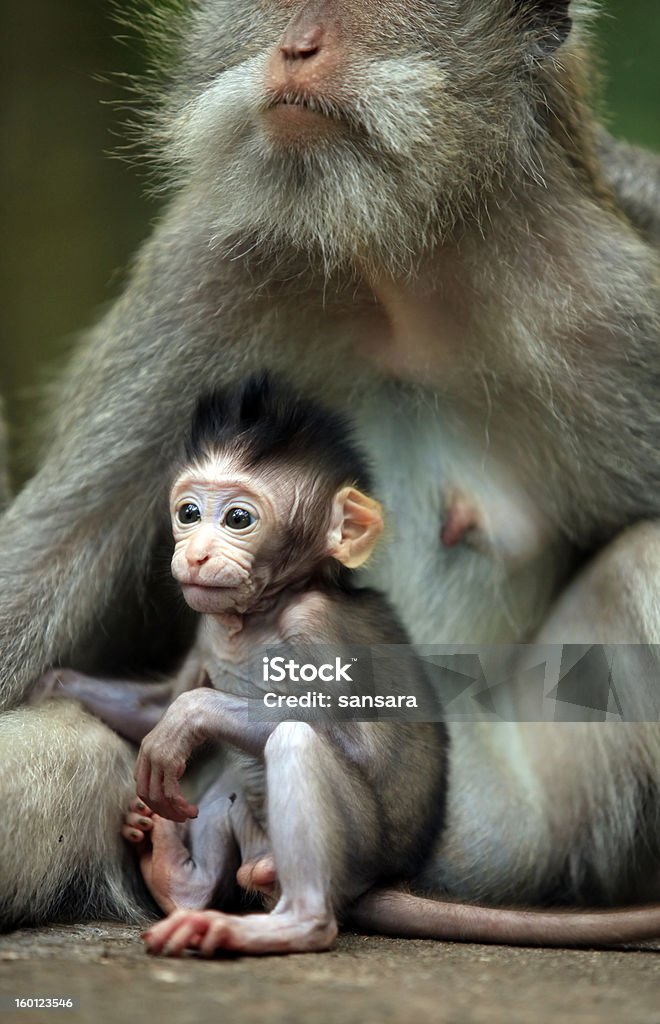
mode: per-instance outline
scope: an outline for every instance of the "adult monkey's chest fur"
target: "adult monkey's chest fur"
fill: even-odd
[[[372,392],[353,410],[359,436],[373,461],[376,478],[376,492],[386,508],[388,531],[382,551],[366,571],[367,581],[390,595],[413,640],[418,643],[489,643],[528,639],[552,598],[561,564],[550,538],[539,535],[537,544],[529,541],[528,516],[521,494],[505,475],[501,478],[487,466],[485,455],[451,430],[441,399],[424,401],[394,385],[384,385],[380,392]],[[442,543],[441,532],[453,497],[458,491],[476,503],[484,514],[481,543],[474,544],[470,536],[450,549]],[[500,542],[503,529],[508,530],[506,551]],[[518,543],[522,557],[516,557]]]

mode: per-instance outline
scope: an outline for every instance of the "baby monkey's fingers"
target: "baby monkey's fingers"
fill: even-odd
[[[136,786],[139,798],[155,813],[167,819],[181,823],[188,819],[197,817],[198,808],[186,801],[180,789],[179,781],[185,770],[186,765],[184,760],[174,760],[163,765],[159,760],[152,761],[144,749],[144,742],[138,757],[135,772]]]

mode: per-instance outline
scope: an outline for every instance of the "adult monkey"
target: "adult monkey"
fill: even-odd
[[[416,641],[540,640],[660,642],[657,584],[660,559],[657,381],[659,368],[658,257],[618,210],[599,169],[593,123],[585,100],[583,35],[591,6],[560,0],[475,0],[383,3],[375,23],[370,5],[352,0],[203,1],[190,14],[179,67],[166,97],[157,132],[179,187],[168,211],[140,255],[126,290],[73,363],[44,466],[7,513],[2,530],[0,631],[4,706],[17,705],[46,666],[58,661],[108,668],[98,621],[146,579],[152,555],[134,521],[154,522],[167,465],[199,391],[253,366],[270,366],[358,418],[392,523],[393,542],[372,579],[392,597]],[[497,903],[554,900],[612,903],[659,895],[660,731],[657,726],[535,725],[455,726],[448,828],[425,882],[463,898]],[[2,852],[4,923],[104,914],[138,918],[141,898],[116,835],[131,788],[131,754],[117,737],[67,704],[10,712],[0,720],[5,769],[0,783],[7,849]],[[577,556],[598,547],[602,552],[559,592]],[[524,718],[525,680],[511,694]],[[640,720],[650,713],[642,692],[634,710]]]

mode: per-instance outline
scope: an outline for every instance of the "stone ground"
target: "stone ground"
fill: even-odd
[[[182,960],[150,959],[143,952],[138,929],[101,923],[94,925],[42,928],[0,936],[0,1023],[61,1021],[136,1024],[200,1024],[210,1020],[219,1024],[409,1024],[610,1024],[660,1024],[660,945],[642,949],[606,952],[519,949],[390,939],[344,934],[332,952],[314,955],[225,959],[208,962],[191,956]],[[10,997],[21,996],[71,996],[80,1000],[78,1010],[7,1010]]]

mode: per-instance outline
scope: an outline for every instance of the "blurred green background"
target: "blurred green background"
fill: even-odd
[[[136,169],[108,155],[123,145],[121,124],[126,115],[116,103],[124,95],[115,76],[139,72],[145,59],[137,40],[123,38],[111,15],[112,0],[0,0],[0,68],[2,105],[2,145],[0,153],[3,241],[0,280],[1,337],[0,350],[0,390],[8,401],[15,450],[21,448],[30,426],[33,401],[69,348],[76,332],[88,325],[120,289],[123,271],[136,244],[146,235],[159,206],[144,197],[145,180]],[[660,5],[658,0],[604,0],[597,44],[608,72],[604,108],[614,133],[660,150]]]

